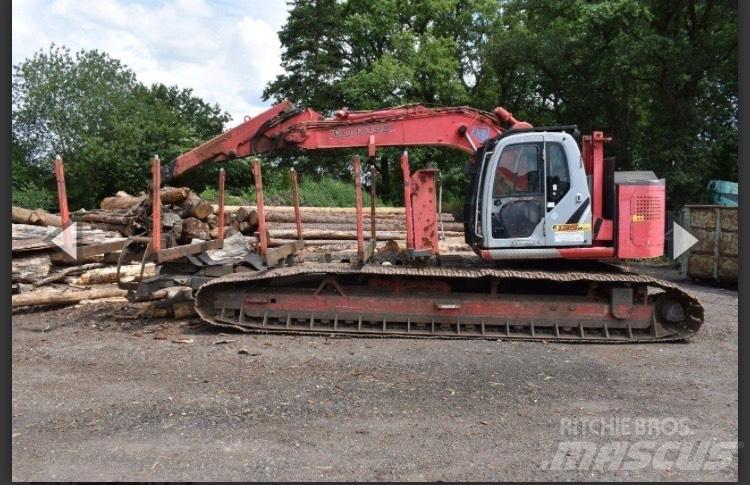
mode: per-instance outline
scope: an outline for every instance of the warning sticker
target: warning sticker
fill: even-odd
[[[581,243],[585,241],[584,231],[577,231],[559,232],[559,231],[554,233],[554,242],[572,242]]]
[[[569,224],[556,224],[552,226],[554,232],[566,232],[591,231],[591,223],[571,223]]]

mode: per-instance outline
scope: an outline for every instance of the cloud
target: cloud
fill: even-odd
[[[69,47],[73,51],[84,49],[99,49],[120,60],[135,72],[139,80],[147,84],[159,82],[193,89],[195,94],[210,102],[217,103],[234,117],[230,125],[241,122],[245,115],[255,115],[271,104],[260,99],[264,86],[282,72],[280,65],[281,50],[277,35],[287,16],[287,7],[284,1],[194,0],[99,0],[93,1],[71,0],[24,0],[13,2],[12,35],[12,60],[15,65],[41,49],[47,49],[52,42]]]

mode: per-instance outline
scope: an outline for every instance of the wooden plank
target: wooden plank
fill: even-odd
[[[266,260],[266,264],[269,265],[274,264],[279,261],[298,251],[304,250],[305,245],[304,241],[296,241],[291,243],[280,246],[276,248],[268,249]]]
[[[221,249],[223,246],[223,241],[218,239],[214,240],[204,241],[197,243],[182,245],[170,248],[164,249],[155,254],[155,260],[157,263],[161,263],[200,253],[206,251],[216,249]]]
[[[79,245],[76,253],[77,259],[84,259],[96,255],[100,255],[115,251],[121,250],[127,241],[126,237],[121,239],[112,239],[114,240],[88,245]]]

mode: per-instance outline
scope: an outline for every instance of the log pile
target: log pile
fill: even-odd
[[[13,260],[12,265],[12,307],[69,304],[88,299],[124,297],[126,292],[116,287],[118,252],[72,261],[54,248],[47,240],[62,224],[59,216],[39,209],[34,210],[12,207]],[[131,236],[152,234],[151,200],[148,194],[133,195],[119,191],[114,196],[103,198],[98,209],[73,211],[71,218],[78,223],[79,236],[93,243]],[[187,188],[164,187],[161,191],[162,234],[168,238],[168,247],[218,238],[219,229],[218,208]],[[355,209],[349,208],[303,207],[301,213],[306,253],[342,253],[356,250]],[[297,241],[294,209],[287,206],[266,206],[267,233],[270,248]],[[378,247],[393,244],[401,248],[405,247],[404,209],[397,207],[381,207],[376,209],[376,227]],[[251,248],[257,241],[258,215],[255,206],[225,206],[225,238],[241,232]],[[463,249],[463,226],[452,214],[444,213],[441,220],[445,241],[441,242],[441,252]],[[122,266],[120,281],[135,281],[155,275],[154,264],[146,264],[142,275],[140,263],[133,263]],[[370,239],[370,209],[364,208],[364,235],[366,241]]]

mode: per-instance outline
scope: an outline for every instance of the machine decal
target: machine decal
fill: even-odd
[[[581,204],[576,210],[570,217],[566,223],[577,223],[589,205],[590,199],[588,198],[581,203]]]
[[[568,232],[587,231],[591,231],[591,223],[570,223],[568,224],[557,224],[553,225],[553,231],[558,232]]]
[[[483,127],[473,127],[472,130],[472,136],[481,143],[484,143],[489,137],[490,132],[489,128]]]
[[[376,125],[370,125],[355,127],[336,128],[332,130],[332,136],[335,138],[341,138],[362,135],[384,133],[388,133],[394,130],[390,124],[378,124]]]

